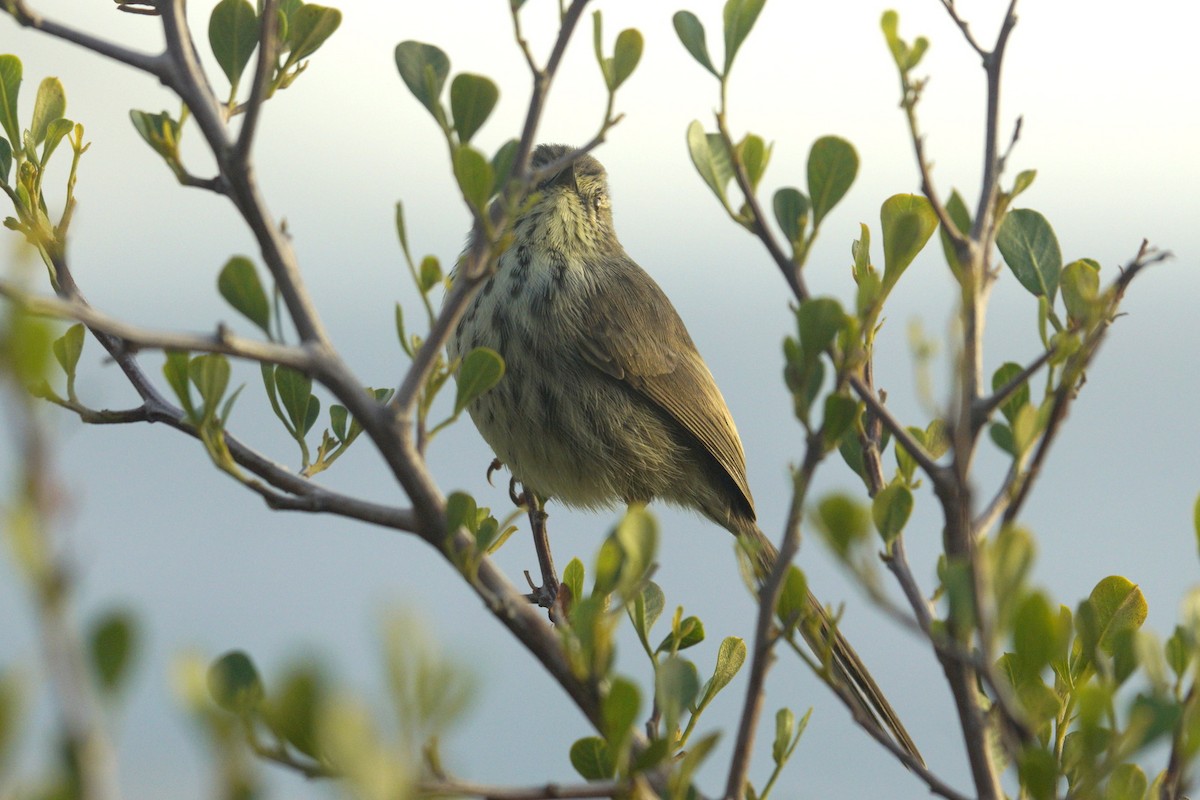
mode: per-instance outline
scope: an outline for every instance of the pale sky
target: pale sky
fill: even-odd
[[[1095,257],[1107,283],[1145,237],[1176,255],[1135,283],[1023,518],[1041,542],[1036,580],[1072,607],[1104,576],[1119,572],[1142,586],[1151,606],[1149,626],[1165,636],[1176,622],[1178,601],[1199,576],[1190,512],[1200,486],[1200,427],[1195,418],[1200,194],[1197,9],[1168,0],[1131,4],[1027,1],[1010,43],[1002,108],[1005,132],[1021,114],[1025,125],[1010,167],[1038,169],[1037,183],[1017,204],[1037,208],[1054,224],[1065,258]],[[247,649],[270,676],[296,654],[320,652],[339,675],[373,698],[381,696],[379,622],[391,608],[422,614],[445,650],[473,667],[483,688],[478,708],[441,748],[452,771],[496,784],[573,780],[567,747],[591,730],[558,689],[486,613],[437,556],[415,538],[332,519],[276,514],[211,468],[199,444],[161,428],[89,428],[55,412],[63,473],[75,496],[65,537],[78,571],[83,616],[118,602],[138,608],[148,645],[126,707],[114,720],[127,796],[190,800],[207,795],[202,746],[170,694],[169,664],[185,648],[213,657],[230,648]],[[274,214],[288,221],[302,267],[334,338],[365,383],[397,384],[403,365],[391,326],[396,299],[415,320],[419,308],[394,241],[393,205],[403,199],[413,248],[451,264],[468,230],[437,130],[395,73],[393,47],[406,38],[436,43],[450,55],[453,70],[487,73],[502,87],[499,108],[476,139],[489,152],[519,131],[529,84],[501,1],[449,0],[439,3],[350,1],[340,28],[296,84],[267,105],[256,153],[262,186]],[[722,388],[743,436],[762,527],[777,536],[787,507],[786,467],[803,453],[781,378],[780,340],[791,331],[786,288],[754,240],[727,221],[688,160],[683,134],[693,118],[710,124],[717,86],[674,39],[670,14],[686,6],[707,24],[711,49],[720,50],[720,2],[602,3],[606,48],[623,27],[639,27],[647,40],[643,63],[617,98],[625,119],[596,154],[609,170],[617,229],[626,248],[671,296]],[[862,158],[858,182],[825,224],[807,276],[816,293],[852,298],[849,248],[863,221],[877,234],[880,202],[919,186],[898,102],[898,82],[877,23],[885,8],[898,10],[902,35],[933,40],[921,71],[931,77],[920,112],[940,190],[976,191],[980,176],[984,73],[936,0],[805,4],[771,0],[739,56],[730,93],[733,131],[753,130],[776,145],[762,195],[802,182],[808,146],[829,132],[849,138]],[[178,185],[128,122],[128,109],[178,109],[154,80],[0,20],[0,49],[25,61],[24,116],[42,76],[59,75],[67,90],[68,116],[85,124],[92,146],[81,165],[72,263],[83,290],[97,307],[141,324],[210,331],[219,319],[251,331],[217,296],[214,277],[229,255],[255,252],[227,202]],[[962,791],[970,786],[949,695],[929,650],[875,611],[810,536],[799,559],[822,599],[848,603],[843,627],[896,705],[933,768]],[[777,797],[926,797],[928,791],[847,721],[843,710],[789,657],[771,673],[766,707],[817,708]],[[709,671],[724,635],[752,636],[751,603],[737,580],[728,534],[693,516],[658,508],[663,533],[658,578],[669,600],[704,618],[710,639],[688,654]],[[952,295],[948,272],[935,245],[912,266],[893,298],[877,356],[877,381],[904,422],[924,426],[932,413],[918,402],[907,340],[909,321],[920,317],[926,335],[946,341]],[[593,134],[603,111],[602,82],[592,59],[590,17],[582,23],[550,99],[542,141],[581,142]],[[484,482],[489,451],[466,420],[435,443],[430,458],[445,490],[466,489],[497,509],[508,509],[505,492]],[[1036,356],[1033,301],[1006,272],[994,296],[986,365]],[[32,1],[49,16],[149,49],[159,46],[155,19],[117,14],[106,0]],[[0,571],[0,662],[37,670],[27,606],[5,561]],[[284,463],[297,459],[261,397],[256,370],[241,371],[248,384],[230,427]],[[322,480],[382,502],[405,503],[365,441]],[[577,554],[588,564],[616,514],[553,513],[550,525],[560,565]],[[931,591],[938,529],[933,498],[923,489],[907,537],[916,576]],[[78,390],[95,407],[125,407],[133,396],[90,341]],[[738,679],[703,718],[729,731],[701,778],[707,793],[719,791],[745,683]],[[535,52],[546,53],[556,4],[538,0],[523,11]],[[992,40],[1004,3],[966,0],[958,4],[983,41]],[[333,790],[270,769],[278,797],[327,797]],[[514,536],[499,560],[514,582],[536,563],[526,540]],[[834,459],[825,465],[817,491],[857,488],[850,472]],[[1004,463],[988,443],[980,460],[980,493],[988,497]],[[645,682],[647,668],[628,636],[619,671]],[[191,3],[198,38],[203,42],[210,2]],[[208,171],[191,129],[188,163],[198,175]],[[932,372],[940,391],[948,370],[944,345]],[[765,750],[751,769],[757,786],[770,774]],[[147,354],[146,371],[157,374],[162,360]]]

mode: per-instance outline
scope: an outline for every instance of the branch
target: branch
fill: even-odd
[[[986,397],[979,397],[974,401],[972,410],[973,426],[981,427],[995,410],[1006,401],[1025,384],[1037,371],[1054,357],[1059,349],[1057,345],[1053,345],[1042,353],[1010,380],[991,395]]]
[[[9,281],[0,279],[0,297],[6,297],[19,307],[32,314],[83,323],[91,330],[105,333],[119,340],[123,349],[131,354],[144,349],[216,353],[257,362],[286,366],[308,374],[318,370],[320,358],[311,349],[259,341],[235,335],[221,323],[213,335],[190,334],[174,331],[142,328],[112,317],[79,300],[66,300],[28,294]]]
[[[422,797],[478,797],[484,800],[559,800],[593,798],[608,798],[621,796],[631,788],[626,781],[605,781],[575,785],[551,783],[538,786],[520,787],[499,787],[458,780],[443,780],[423,782],[417,786],[417,794]]]
[[[254,79],[238,138],[231,157],[231,163],[245,165],[249,163],[250,155],[262,108],[267,96],[267,90],[275,65],[279,22],[277,11],[279,0],[264,0],[259,17],[262,21],[258,49]]]
[[[24,0],[4,0],[7,9],[21,26],[35,29],[53,37],[75,44],[100,55],[114,60],[155,76],[165,83],[169,72],[169,61],[165,53],[153,55],[135,51],[76,29],[51,21],[29,8]]]

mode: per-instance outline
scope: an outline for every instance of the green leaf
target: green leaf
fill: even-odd
[[[70,378],[74,376],[83,349],[85,330],[83,324],[75,324],[66,330],[63,335],[54,341],[52,347],[54,355],[66,375]]]
[[[436,257],[431,255],[423,258],[419,266],[418,274],[419,280],[419,289],[423,295],[427,293],[439,283],[443,280],[443,273]]]
[[[253,6],[246,0],[220,0],[214,8],[210,16],[208,32],[210,46],[219,65],[235,91],[244,70],[257,46],[260,35],[260,22]]]
[[[800,341],[805,361],[811,364],[831,345],[839,332],[846,325],[846,316],[837,300],[826,297],[814,297],[800,304],[796,312]]]
[[[65,90],[57,77],[47,77],[40,83],[36,98],[33,115],[29,130],[35,144],[40,144],[46,140],[51,123],[63,118],[66,107]]]
[[[607,693],[601,701],[601,710],[604,738],[614,752],[619,753],[623,751],[626,742],[631,738],[633,725],[640,707],[640,694],[636,685],[625,678],[617,677],[612,682]]]
[[[348,437],[348,428],[349,416],[348,409],[344,406],[337,404],[331,404],[329,408],[330,423],[334,434],[340,442],[345,442]]]
[[[989,426],[989,436],[995,445],[1004,452],[1014,457],[1017,455],[1013,437],[1012,430],[1009,426],[1002,423],[994,423]]]
[[[876,528],[886,544],[890,546],[901,533],[911,514],[913,506],[913,496],[910,489],[904,483],[893,483],[879,492],[873,500],[872,509],[872,518]]]
[[[450,62],[448,56],[436,46],[410,40],[402,42],[395,48],[395,61],[401,77],[415,98],[440,122],[443,117],[439,102],[439,98],[450,69]]]
[[[615,775],[616,767],[607,743],[599,737],[585,737],[574,742],[570,749],[570,762],[582,778],[588,781],[600,781],[610,779]]]
[[[1104,800],[1142,800],[1146,793],[1148,783],[1146,775],[1138,765],[1133,763],[1118,764],[1114,769],[1104,790]]]
[[[40,160],[42,165],[47,164],[52,154],[66,135],[76,126],[70,119],[61,118],[51,121],[48,126]],[[0,168],[0,177],[2,177],[4,169]]]
[[[847,557],[855,546],[867,538],[871,523],[869,514],[865,508],[849,495],[837,493],[826,497],[819,502],[816,509],[818,526],[835,552],[843,558]]]
[[[827,449],[831,449],[838,444],[843,436],[851,427],[859,415],[859,403],[849,396],[839,393],[832,393],[825,398],[824,413],[822,423],[823,439]]]
[[[1033,209],[1014,209],[1005,216],[996,235],[996,243],[1006,263],[1023,286],[1034,295],[1045,297],[1052,302],[1058,290],[1060,272],[1062,268],[1062,255],[1057,239],[1051,226],[1043,215]]]
[[[274,733],[307,755],[314,756],[319,752],[317,744],[318,736],[317,725],[318,710],[322,705],[326,691],[318,671],[308,666],[294,668],[285,678],[281,690],[270,698],[264,712],[264,720]]]
[[[1082,323],[1091,318],[1096,310],[1099,296],[1099,264],[1091,259],[1079,259],[1068,264],[1062,269],[1060,281],[1064,304],[1067,310],[1069,319],[1075,323]]]
[[[725,50],[724,73],[728,72],[739,49],[751,31],[765,3],[765,0],[727,0],[723,10]]]
[[[8,141],[14,149],[19,148],[21,140],[21,132],[17,114],[17,103],[22,76],[22,63],[16,55],[0,55],[0,123]]]
[[[163,369],[164,376],[179,400],[190,420],[197,421],[197,416],[191,395],[188,373],[189,359],[188,353],[179,351],[166,351]]]
[[[469,146],[459,146],[454,153],[454,174],[466,201],[476,210],[482,212],[495,184],[495,175],[489,162],[480,152]]]
[[[476,531],[478,524],[478,511],[476,502],[472,496],[463,492],[451,492],[446,501],[446,511],[447,531],[451,533],[461,527],[472,533]]]
[[[298,370],[279,365],[275,370],[274,379],[280,402],[287,415],[287,419],[296,438],[302,438],[311,426],[309,419],[309,407],[314,398],[312,394],[312,378]]]
[[[714,671],[711,677],[705,684],[702,696],[697,705],[698,710],[703,708],[722,690],[730,683],[744,664],[747,654],[747,648],[743,639],[731,636],[724,639],[719,647]]]
[[[1053,800],[1056,796],[1056,788],[1058,780],[1058,766],[1054,755],[1041,747],[1029,745],[1018,756],[1018,774],[1021,785],[1032,800]]]
[[[118,689],[128,673],[136,643],[136,635],[133,618],[126,612],[111,612],[102,617],[92,626],[89,638],[89,646],[92,664],[103,690],[110,693]]]
[[[790,565],[776,606],[776,615],[785,628],[790,630],[805,619],[809,612],[809,592],[805,575],[802,570],[794,565]]]
[[[505,367],[503,360],[497,352],[485,347],[472,349],[464,358],[459,368],[454,413],[459,414],[474,400],[495,386],[504,375]]]
[[[946,204],[946,210],[955,227],[964,235],[969,235],[971,224],[970,212],[957,190],[953,190],[949,199]],[[945,258],[954,275],[958,276],[962,274],[964,266],[959,259],[949,236],[944,227],[939,224],[939,232]]]
[[[636,68],[641,58],[644,47],[643,37],[637,29],[626,29],[619,34],[616,40],[612,65],[612,84],[610,88],[613,92],[620,87],[630,76]]]
[[[661,663],[655,673],[656,685],[656,703],[663,716],[664,726],[669,735],[679,729],[682,716],[685,711],[692,707],[700,690],[700,682],[695,665],[689,660],[676,656],[671,656]]]
[[[1058,618],[1044,594],[1036,591],[1029,594],[1016,606],[1013,619],[1013,648],[1016,655],[1023,663],[1023,667],[1033,674],[1040,672],[1059,651]]]
[[[693,121],[689,126],[687,132],[687,141],[692,162],[703,179],[725,207],[729,206],[726,194],[726,189],[734,174],[729,155],[719,134],[706,134],[700,121]]]
[[[645,646],[649,649],[649,635],[652,628],[660,616],[665,606],[665,597],[660,587],[652,581],[648,581],[629,606],[628,611],[636,632]],[[579,583],[582,584],[582,575]]]
[[[286,37],[286,48],[290,51],[287,61],[288,67],[312,55],[340,26],[342,15],[338,9],[321,6],[314,3],[304,3],[295,11],[287,15],[288,21]]]
[[[673,631],[666,636],[655,650],[655,652],[668,652],[685,650],[700,643],[705,639],[705,630],[702,622],[698,617],[690,616],[681,621],[678,629]]]
[[[747,134],[737,146],[738,156],[746,171],[749,182],[752,188],[756,190],[764,174],[770,158],[772,147],[765,144],[762,138],[754,134]]]
[[[703,25],[694,13],[688,11],[678,11],[672,18],[675,30],[682,44],[697,62],[716,77],[720,77],[711,60],[707,49],[705,31]]]
[[[1136,630],[1144,623],[1148,613],[1148,606],[1140,589],[1126,578],[1119,576],[1109,576],[1098,583],[1091,593],[1087,602],[1095,611],[1095,644],[1101,650],[1112,655],[1116,637],[1122,632]]]
[[[487,77],[466,73],[456,75],[451,84],[450,99],[453,122],[461,143],[466,145],[490,115],[498,99],[499,91],[495,84]]]
[[[922,196],[909,194],[897,194],[885,201],[881,209],[881,219],[885,267],[883,281],[884,292],[890,292],[905,270],[925,245],[937,226],[937,217],[928,200]]]
[[[504,188],[504,184],[510,179],[519,147],[519,141],[511,138],[500,147],[492,158],[491,163],[495,177],[495,183],[493,187],[493,193],[500,193]]]
[[[856,177],[859,161],[854,147],[847,140],[834,136],[824,136],[817,140],[810,150],[807,168],[809,195],[812,199],[814,229],[818,228],[826,215],[845,195]]]
[[[795,249],[803,243],[810,206],[807,196],[794,187],[786,187],[778,190],[773,197],[773,209],[776,220],[782,231]]]
[[[1027,381],[1019,387],[1001,404],[1000,409],[1007,420],[1012,423],[1021,409],[1030,402],[1030,390]],[[1016,378],[1022,371],[1022,366],[1013,362],[1007,362],[997,369],[992,378],[992,386],[993,392],[997,392]]]
[[[8,175],[11,169],[13,161],[12,148],[7,139],[0,137],[0,184],[6,184],[8,181]]]
[[[208,674],[208,684],[210,693],[217,705],[229,712],[240,715],[244,715],[256,710],[261,704],[264,696],[263,686],[257,670],[249,656],[241,651],[231,651],[218,658],[210,667]]]
[[[270,316],[270,304],[253,264],[247,257],[236,256],[229,259],[219,274],[217,284],[220,294],[234,309],[246,317],[269,336]]]
[[[179,124],[167,111],[156,114],[131,109],[130,114],[131,120],[139,134],[174,169],[178,162]]]
[[[227,358],[219,354],[205,354],[194,357],[188,365],[188,375],[203,399],[205,416],[210,419],[215,416],[217,407],[224,395],[230,378],[230,366]]]
[[[570,590],[572,599],[577,601],[583,598],[583,587],[585,576],[584,566],[581,560],[577,558],[573,558],[567,565],[563,572],[562,581]]]

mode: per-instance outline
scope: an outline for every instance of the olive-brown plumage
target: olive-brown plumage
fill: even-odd
[[[762,578],[776,560],[776,550],[758,527],[740,438],[724,400],[677,312],[657,284],[625,252],[614,233],[605,170],[595,158],[585,154],[537,187],[535,201],[516,223],[513,242],[500,258],[499,267],[469,305],[449,344],[452,357],[486,345],[505,359],[506,373],[497,386],[471,403],[469,413],[482,435],[516,480],[540,498],[590,508],[659,500],[694,509],[739,537],[755,557],[756,570]],[[882,719],[902,745],[916,752],[904,729],[848,643],[834,630],[822,605],[810,595],[811,614],[819,623],[805,633],[817,653],[831,652],[835,676],[854,693],[861,710]],[[570,147],[543,144],[533,153],[533,167],[540,168],[564,158]]]

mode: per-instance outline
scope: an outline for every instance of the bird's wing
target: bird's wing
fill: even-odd
[[[744,452],[733,421],[713,377],[697,351],[679,315],[655,281],[632,261],[626,261],[614,280],[606,283],[605,292],[595,295],[585,309],[582,351],[585,358],[595,367],[635,389],[678,421],[717,461],[737,487],[752,512],[753,504],[746,477]]]

